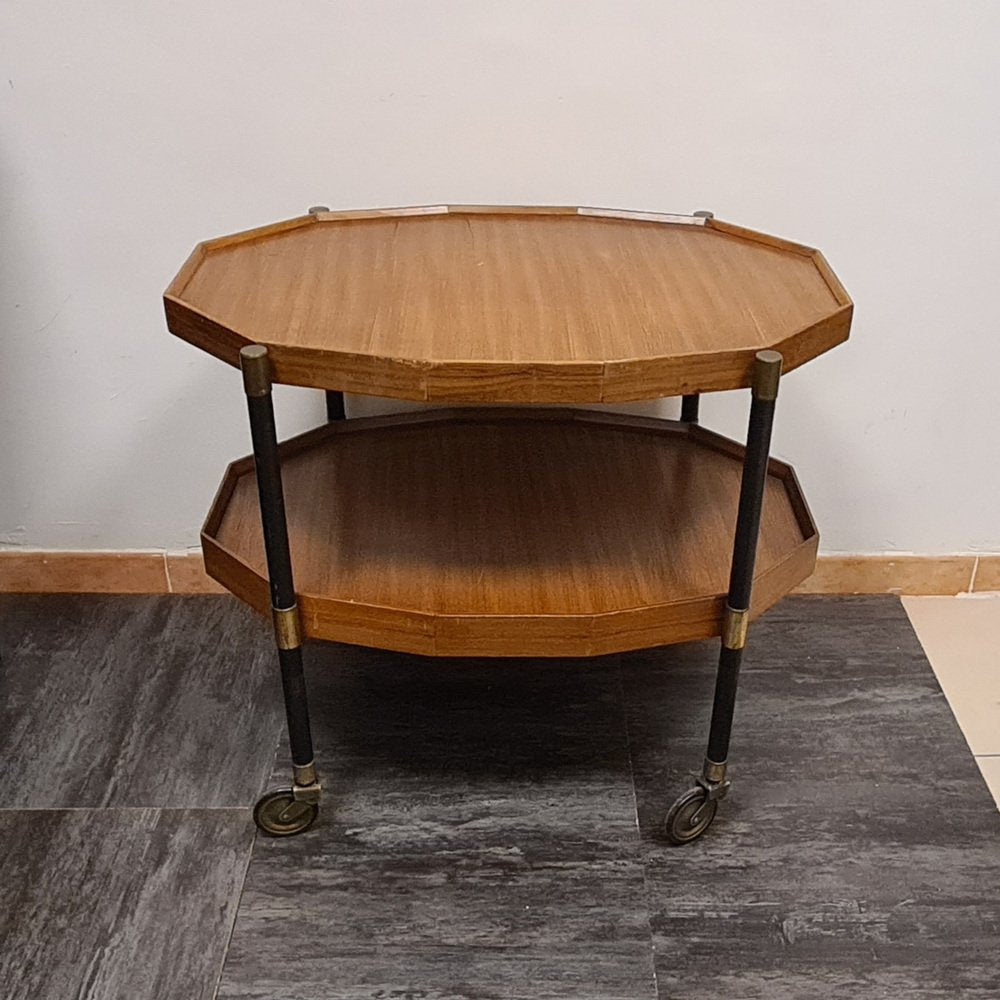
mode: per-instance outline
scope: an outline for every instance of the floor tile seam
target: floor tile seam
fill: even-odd
[[[166,594],[171,596],[175,593],[172,579],[171,578],[168,556],[167,551],[163,550],[162,554],[163,568],[165,580]]]
[[[642,882],[642,894],[646,928],[649,936],[649,947],[648,951],[654,998],[659,998],[660,994],[656,965],[655,942],[652,927],[650,905],[650,891],[645,862],[642,853],[642,846],[634,765],[622,663],[619,656],[617,671],[619,693],[622,715],[634,815],[636,840],[639,852],[639,866]]]
[[[246,853],[246,858],[229,929],[225,937],[225,943],[223,947],[214,989],[212,993],[212,1000],[218,1000],[222,984],[229,951],[231,947],[246,888],[249,870],[257,840],[257,833],[254,829]]]
[[[975,584],[980,562],[980,557],[977,553],[974,560],[967,592],[971,593],[975,592]]]
[[[203,812],[207,813],[224,812],[247,814],[252,807],[246,805],[232,806],[175,805],[164,806],[152,805],[120,806],[63,806],[59,805],[43,806],[0,806],[0,813],[57,812],[87,812],[98,813],[153,811],[162,812]]]
[[[244,868],[229,930],[226,939],[211,1000],[220,1000],[220,992],[223,985],[228,957],[235,934],[247,886],[249,872],[257,842],[258,835],[255,829],[248,846]],[[269,760],[262,769],[261,781],[265,787],[269,785],[278,767],[279,760],[286,748],[283,746],[286,734],[281,722],[276,727],[277,731],[274,743],[274,748]]]

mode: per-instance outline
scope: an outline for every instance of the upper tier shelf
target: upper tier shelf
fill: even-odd
[[[596,209],[449,206],[352,212],[322,212],[199,244],[164,295],[169,330],[235,366],[240,348],[253,342],[268,346],[277,382],[416,400],[459,402],[613,402],[749,386],[754,353],[767,347],[783,353],[787,372],[848,338],[852,302],[818,251],[711,219]]]

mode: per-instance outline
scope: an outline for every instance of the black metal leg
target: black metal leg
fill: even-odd
[[[345,419],[346,414],[343,393],[339,391],[331,391],[327,390],[325,394],[326,400],[327,421],[341,420]]]
[[[345,419],[345,413],[343,393],[338,391],[325,391],[327,416],[328,421],[339,420]],[[313,206],[308,209],[309,215],[318,215],[330,211],[329,206]]]
[[[294,782],[291,789],[270,793],[257,802],[253,817],[261,829],[274,835],[287,835],[300,832],[312,824],[318,811],[320,788],[315,767],[302,660],[302,636],[293,580],[272,397],[270,365],[266,348],[254,345],[241,350],[240,357],[248,406],[270,588],[275,638],[278,650],[293,765]]]
[[[693,424],[699,423],[699,408],[700,396],[697,394],[682,396],[681,421]]]
[[[701,835],[714,819],[718,801],[730,790],[726,776],[729,747],[741,661],[746,641],[756,553],[766,480],[774,412],[782,362],[781,355],[773,351],[761,351],[756,356],[747,442],[743,468],[733,554],[707,752],[701,777],[696,786],[679,797],[668,812],[664,826],[667,837],[675,843],[685,843]]]

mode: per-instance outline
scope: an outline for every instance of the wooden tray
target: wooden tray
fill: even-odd
[[[682,423],[572,410],[432,410],[421,414],[334,422],[281,445],[291,553],[306,636],[440,656],[584,656],[709,637],[720,633],[740,481],[743,447],[707,431]],[[210,575],[263,614],[270,606],[252,458],[231,464],[202,533],[205,562]],[[752,611],[757,615],[808,576],[814,567],[818,536],[790,467],[772,459],[763,512]]]
[[[621,401],[748,386],[755,351],[768,347],[782,352],[786,372],[848,338],[852,302],[818,251],[711,219],[589,209],[443,206],[350,213],[320,213],[200,244],[164,295],[170,331],[235,366],[241,346],[255,342],[268,346],[277,382],[419,400],[520,403]]]

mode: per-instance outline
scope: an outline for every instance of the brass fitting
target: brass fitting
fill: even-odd
[[[722,643],[725,648],[736,650],[744,648],[746,644],[749,620],[749,609],[734,609],[727,605],[725,609],[722,636]]]
[[[292,796],[297,801],[315,803],[320,801],[322,789],[318,779],[314,762],[304,765],[293,765],[293,775]]]
[[[242,371],[246,395],[250,397],[260,397],[267,396],[271,391],[271,371],[267,348],[262,345],[250,345],[240,349],[240,363]]]
[[[705,781],[711,784],[721,784],[726,780],[727,762],[720,763],[712,761],[706,757],[704,761],[702,776]]]
[[[272,608],[272,615],[276,642],[279,649],[294,649],[302,645],[302,638],[300,621],[297,604],[285,609]]]
[[[304,765],[293,765],[293,777],[295,785],[307,786],[317,784],[317,774],[314,761]]]
[[[756,353],[752,384],[752,389],[754,397],[761,400],[771,401],[776,400],[781,373],[783,360],[781,353],[771,350],[763,350]]]

